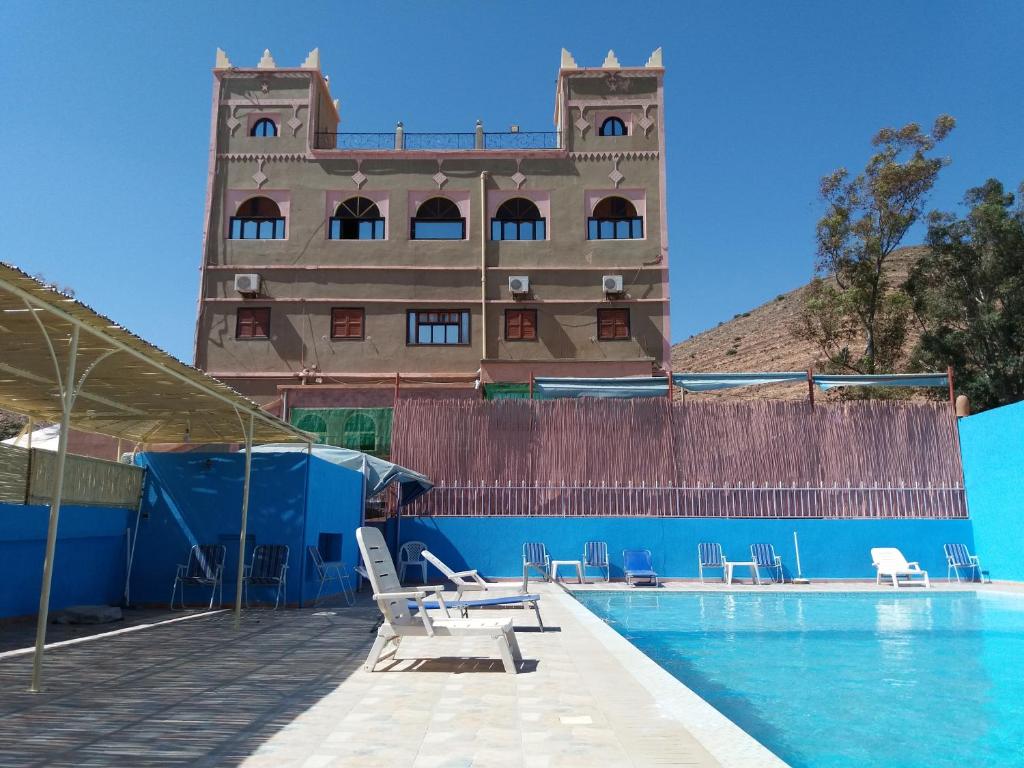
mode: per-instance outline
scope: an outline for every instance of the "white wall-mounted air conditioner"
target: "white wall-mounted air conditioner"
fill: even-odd
[[[258,294],[260,291],[260,275],[255,273],[248,273],[244,274],[236,274],[234,277],[234,290],[240,293],[251,294]]]
[[[508,279],[508,285],[510,293],[515,294],[524,294],[529,292],[529,276],[518,275],[520,276],[510,276]]]
[[[602,289],[605,294],[614,294],[623,292],[623,279],[622,275],[604,275],[602,278]]]

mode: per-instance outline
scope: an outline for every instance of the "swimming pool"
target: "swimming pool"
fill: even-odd
[[[891,593],[700,593],[639,591],[577,592],[574,596],[648,656],[794,767],[898,766],[905,768],[956,766],[1024,766],[1024,597],[969,592]]]

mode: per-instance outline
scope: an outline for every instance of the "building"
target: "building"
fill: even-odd
[[[397,396],[479,397],[521,390],[535,376],[645,376],[665,369],[669,360],[669,309],[666,217],[662,56],[659,48],[642,67],[623,67],[611,51],[599,68],[583,68],[563,49],[556,87],[553,132],[489,132],[480,124],[467,133],[420,134],[397,127],[383,134],[346,133],[315,49],[299,67],[278,67],[268,50],[255,68],[234,67],[219,49],[214,73],[209,174],[195,352],[195,365],[295,421],[308,408],[390,407]]]

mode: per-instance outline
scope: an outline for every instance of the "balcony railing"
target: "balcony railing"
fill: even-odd
[[[382,150],[419,151],[498,150],[556,150],[562,148],[558,131],[531,131],[485,132],[479,129],[473,132],[406,132],[400,126],[392,133],[318,132],[316,136],[316,148],[352,151],[378,151]]]

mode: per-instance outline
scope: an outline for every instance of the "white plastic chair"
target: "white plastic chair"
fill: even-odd
[[[405,581],[407,568],[412,567],[419,567],[421,570],[421,583],[427,584],[427,561],[423,558],[422,553],[426,548],[426,544],[419,541],[409,541],[402,545],[399,551],[398,555],[399,577],[401,581]]]
[[[365,671],[373,672],[377,663],[382,657],[395,655],[402,637],[463,637],[472,636],[488,638],[496,643],[505,671],[514,674],[518,672],[517,664],[521,663],[522,656],[513,628],[513,620],[505,618],[486,618],[474,619],[449,617],[440,586],[425,586],[418,589],[403,589],[396,574],[395,566],[380,531],[372,527],[360,527],[356,533],[357,540],[373,591],[373,597],[383,615],[383,620],[364,666]],[[434,618],[429,615],[424,603],[428,592],[432,593],[445,618]],[[414,615],[409,606],[411,600],[419,611]]]
[[[521,585],[513,583],[488,582],[480,576],[477,570],[455,571],[435,555],[428,550],[424,550],[421,555],[431,564],[447,579],[455,586],[457,596],[460,600],[464,592],[500,591],[505,590],[516,590],[522,592]]]
[[[902,553],[898,548],[871,548],[872,564],[876,569],[876,584],[880,584],[883,577],[891,580],[894,588],[899,588],[901,578],[907,579],[905,583],[914,583],[913,577],[919,576],[925,588],[931,587],[927,571],[921,569],[918,562],[908,562]]]

